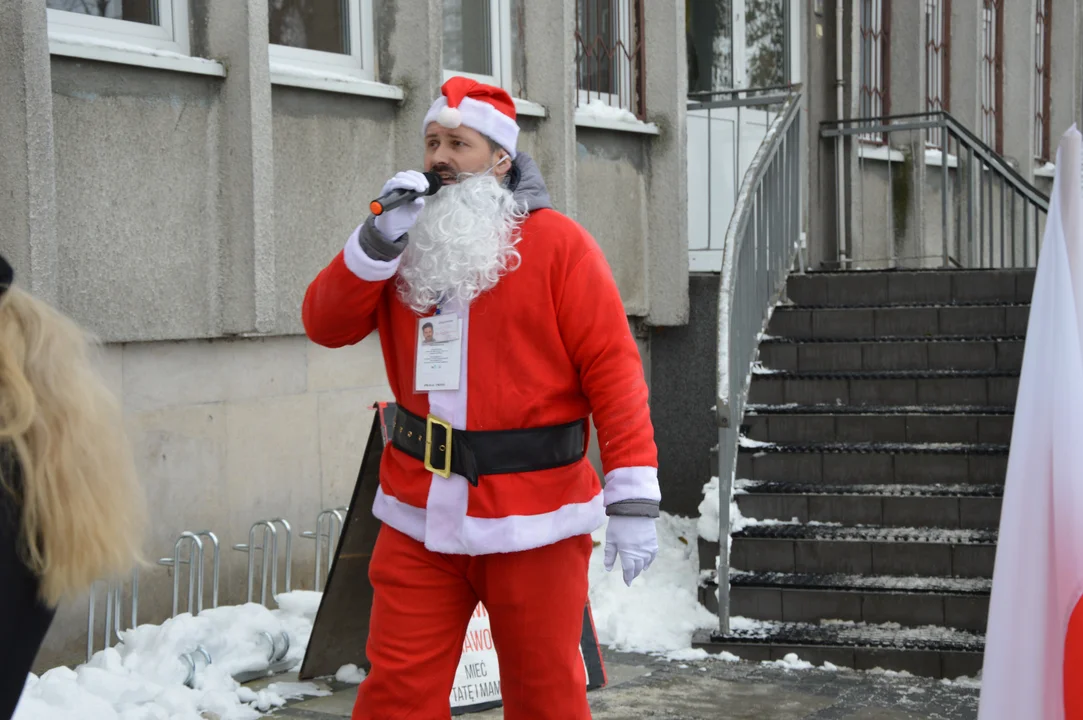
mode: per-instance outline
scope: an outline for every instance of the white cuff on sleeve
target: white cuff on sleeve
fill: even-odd
[[[660,502],[661,498],[660,489],[657,477],[657,468],[651,467],[626,467],[612,470],[605,477],[604,500],[606,506],[616,502],[627,500],[644,500]]]

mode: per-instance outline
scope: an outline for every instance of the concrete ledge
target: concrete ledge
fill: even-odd
[[[362,79],[345,74],[310,70],[294,66],[287,63],[272,61],[270,65],[271,84],[296,87],[400,101],[404,99],[404,93],[401,87]]]
[[[517,98],[513,98],[515,105],[517,115],[544,118],[548,116],[547,109],[543,105],[525,99]]]
[[[656,124],[638,121],[634,122],[607,118],[602,118],[577,110],[575,116],[575,126],[580,127],[652,135],[658,136],[661,132]]]
[[[225,66],[216,61],[133,44],[105,40],[89,36],[50,32],[49,37],[49,49],[51,54],[121,64],[133,65],[178,72],[223,77],[227,76]]]

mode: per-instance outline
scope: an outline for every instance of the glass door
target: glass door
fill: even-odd
[[[688,135],[688,223],[691,271],[719,271],[724,237],[742,179],[777,110],[755,105],[734,106],[735,90],[788,86],[793,75],[792,23],[798,11],[797,0],[686,0],[686,32],[689,86]]]

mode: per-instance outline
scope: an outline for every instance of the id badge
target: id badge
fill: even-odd
[[[415,392],[421,392],[448,390],[454,391],[459,389],[461,363],[462,321],[456,313],[449,313],[419,319],[417,331],[417,349],[415,363]]]

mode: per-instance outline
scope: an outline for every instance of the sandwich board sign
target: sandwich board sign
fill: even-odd
[[[498,658],[492,640],[489,617],[484,605],[479,603],[471,617],[460,660],[450,697],[450,702],[453,716],[478,712],[502,706]],[[588,604],[584,611],[584,626],[580,644],[580,653],[583,661],[588,690],[603,687],[606,683],[605,670]]]
[[[332,676],[344,665],[353,664],[367,671],[370,666],[365,655],[373,590],[369,580],[368,567],[381,523],[370,513],[379,483],[379,469],[383,449],[389,440],[396,409],[394,403],[379,403],[373,408],[376,412],[347,514],[341,532],[299,675],[301,680]],[[488,614],[480,603],[472,614],[450,697],[453,716],[478,712],[501,706],[499,667]],[[587,690],[604,687],[607,681],[602,655],[588,602],[584,608],[580,650],[586,672]]]

